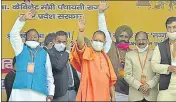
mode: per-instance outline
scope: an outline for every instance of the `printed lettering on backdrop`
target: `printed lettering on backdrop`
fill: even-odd
[[[22,1],[2,1],[2,59],[2,84],[3,88],[2,89],[2,100],[5,101],[6,99],[6,94],[4,88],[4,79],[6,75],[12,68],[12,60],[14,56],[14,52],[10,43],[9,38],[10,37],[9,33],[12,28],[15,21],[19,15],[24,15],[28,10],[32,9],[36,9],[37,13],[34,18],[34,20],[27,21],[24,27],[20,33],[20,35],[24,42],[25,37],[25,33],[28,29],[33,28],[37,29],[39,33],[39,38],[41,45],[46,35],[49,33],[55,32],[59,30],[63,30],[67,32],[68,36],[68,43],[71,39],[76,40],[78,26],[77,19],[83,14],[86,18],[86,25],[85,36],[91,39],[92,35],[94,31],[98,30],[98,14],[97,10],[100,2],[98,1],[33,1],[27,4]],[[176,12],[176,1],[143,1],[139,0],[137,1],[127,1],[129,2],[121,1],[110,1],[107,3],[111,6],[105,13],[108,30],[113,34],[118,26],[123,25],[127,25],[131,27],[134,33],[138,31],[145,31],[148,33],[151,46],[153,49],[157,43],[163,41],[166,37],[165,20],[171,16],[175,16]],[[134,48],[134,36],[130,39],[131,48]]]

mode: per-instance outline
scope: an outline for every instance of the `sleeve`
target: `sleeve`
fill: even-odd
[[[85,43],[83,47],[80,51],[80,49],[78,49],[78,45],[79,44],[75,43],[70,53],[70,57],[69,55],[70,59],[69,57],[70,61],[70,62],[75,69],[80,72],[81,72],[81,66],[83,53],[85,50],[86,46]]]
[[[132,63],[131,59],[132,60],[129,56],[131,56],[127,53],[126,52],[125,61],[124,75],[124,78],[130,86],[131,86],[137,90],[139,89],[139,88],[142,84],[142,83],[133,77],[132,69],[133,69]]]
[[[159,74],[157,72],[154,77],[153,77],[151,81],[150,79],[147,83],[151,89],[157,85],[159,81]]]
[[[168,69],[168,67],[171,65],[164,64],[160,64],[161,58],[159,49],[158,45],[157,45],[154,50],[151,62],[152,66],[153,73],[154,72],[161,74],[169,74]]]
[[[49,95],[50,95],[54,96],[55,88],[53,75],[52,70],[50,59],[48,53],[47,55],[46,63],[47,77],[47,84]]]
[[[23,46],[24,42],[23,44],[22,40],[20,36],[20,32],[22,29],[25,23],[25,21],[20,21],[19,18],[20,20],[20,16],[16,21],[13,27],[12,26],[12,30],[10,32],[10,42],[14,50],[16,56],[20,54],[21,53],[23,49]]]
[[[81,72],[81,68],[83,60],[92,60],[94,58],[95,54],[94,50],[90,47],[86,47],[88,46],[84,43],[84,45],[82,49],[80,49],[79,50],[78,45],[79,44],[75,43],[70,54],[70,59],[69,57],[70,61],[70,62],[75,69],[80,72]]]
[[[106,52],[107,54],[110,49],[112,42],[112,41],[111,37],[107,28],[105,17],[104,13],[99,13],[98,18],[98,24],[99,30],[103,31],[105,33],[106,39],[106,43],[104,47],[105,54]]]

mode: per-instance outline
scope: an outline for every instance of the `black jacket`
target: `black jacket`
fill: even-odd
[[[17,73],[13,70],[7,74],[4,81],[6,93],[7,95],[7,102],[9,100],[11,93],[13,84],[16,74]]]
[[[46,51],[48,51],[48,50],[44,45],[43,49]]]
[[[68,89],[68,71],[66,65],[68,61],[69,55],[69,53],[65,51],[60,52],[58,51],[53,47],[52,49],[47,50],[50,57],[51,62],[52,66],[52,70],[54,78],[55,89],[55,93],[54,97],[60,97],[65,95]],[[79,86],[79,78],[75,69],[72,66],[72,70],[74,79],[74,86],[76,91],[78,90]]]
[[[167,39],[162,42],[158,44],[159,49],[161,57],[161,61],[160,64],[172,65],[171,64],[171,56],[169,43],[169,39]],[[167,75],[168,74],[160,74],[159,86],[159,90],[164,90],[168,89],[169,86],[172,73],[171,72]]]

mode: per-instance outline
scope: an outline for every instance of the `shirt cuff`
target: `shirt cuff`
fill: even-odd
[[[153,85],[153,80],[150,80],[146,83],[148,84],[150,89],[154,88],[153,87],[152,83]]]
[[[19,16],[16,21],[16,22],[20,29],[21,28],[24,26],[24,25],[26,21],[20,21],[21,16],[20,18]]]
[[[104,13],[99,13],[98,12],[99,16],[104,16]]]
[[[138,80],[134,86],[134,88],[136,88],[138,90],[142,84],[141,84]]]
[[[55,86],[52,87],[54,88],[50,88],[49,91],[49,95],[50,95],[54,96],[55,88]]]
[[[79,53],[83,53],[86,47],[86,46],[85,42],[83,46],[82,49],[79,49],[78,44],[77,42],[76,45],[76,49]]]
[[[171,65],[164,65],[163,70],[165,70],[165,72],[167,75],[171,72],[168,71],[168,67]]]

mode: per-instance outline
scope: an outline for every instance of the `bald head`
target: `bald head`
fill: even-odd
[[[29,29],[26,33],[26,41],[39,41],[39,35],[37,30],[35,29]]]
[[[99,31],[94,32],[92,39],[92,40],[96,41],[105,42],[106,38],[105,33],[103,31],[97,30]]]

